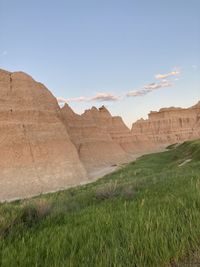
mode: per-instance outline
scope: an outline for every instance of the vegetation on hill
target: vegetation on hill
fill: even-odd
[[[142,156],[137,160],[123,167],[119,170],[93,183],[56,193],[44,195],[27,200],[1,204],[0,209],[0,266],[7,267],[28,266],[47,267],[83,267],[105,267],[109,266],[128,267],[184,266],[184,261],[198,260],[198,248],[200,248],[200,140],[186,142],[165,152]],[[195,257],[191,256],[195,251]]]

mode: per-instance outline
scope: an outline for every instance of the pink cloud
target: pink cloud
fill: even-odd
[[[180,71],[179,70],[175,70],[168,73],[164,74],[156,74],[155,77],[157,80],[161,79],[165,79],[171,77],[176,76],[180,74]]]
[[[94,96],[92,97],[88,97],[80,96],[82,97],[69,98],[57,97],[57,99],[58,103],[62,103],[77,102],[99,102],[112,101],[116,101],[120,100],[121,97],[110,93],[98,93]]]
[[[144,96],[150,92],[154,90],[157,90],[161,88],[170,87],[174,85],[170,82],[166,80],[162,80],[161,82],[157,83],[152,83],[145,85],[142,89],[128,92],[126,95],[128,97],[133,97]]]

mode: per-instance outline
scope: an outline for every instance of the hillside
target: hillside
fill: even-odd
[[[21,266],[69,266],[73,267],[82,266],[125,266],[143,266],[147,267],[166,266],[181,266],[192,261],[194,257],[192,253],[198,251],[200,232],[200,140],[186,142],[180,145],[170,146],[166,152],[146,155],[127,165],[122,165],[121,169],[93,183],[64,191],[40,196],[32,199],[10,203],[0,204],[0,258],[2,267]],[[200,261],[196,252],[195,261]]]

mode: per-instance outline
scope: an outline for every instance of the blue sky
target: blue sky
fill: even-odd
[[[89,108],[93,105],[97,106],[106,105],[113,115],[121,115],[125,121],[129,125],[138,118],[146,116],[150,110],[156,110],[165,106],[180,106],[185,107],[195,104],[200,98],[200,0],[194,0],[98,0],[54,0],[0,0],[0,68],[12,71],[21,70],[27,72],[37,80],[45,84],[53,93],[57,97],[61,97],[68,100],[76,112],[81,113],[85,108]],[[100,101],[104,95],[104,99],[113,99],[116,101]],[[164,78],[156,79],[156,74],[162,74]],[[142,91],[145,90],[142,96],[136,96]],[[132,92],[132,96],[127,96],[128,92]],[[165,74],[169,74],[167,78]]]

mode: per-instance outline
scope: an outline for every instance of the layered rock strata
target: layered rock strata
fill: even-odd
[[[66,104],[61,110],[62,119],[65,125],[73,143],[75,144],[81,160],[85,165],[87,170],[90,171],[93,169],[98,167],[111,165],[126,162],[130,160],[130,156],[126,152],[120,144],[126,140],[120,139],[120,132],[117,131],[117,126],[115,129],[113,122],[118,125],[116,120],[110,114],[105,107],[98,109],[94,107],[90,110],[86,110],[81,116],[73,112],[71,108]],[[126,132],[128,129],[124,125]]]
[[[35,81],[25,73],[19,72],[10,73],[6,71],[0,70],[0,200],[9,199],[21,198],[78,184],[86,178],[86,172],[75,147],[71,141],[65,127],[59,118],[58,114],[60,109],[55,98],[42,84]]]
[[[200,101],[197,104],[189,108],[173,108],[175,107],[167,108],[162,108],[157,112],[153,111],[149,113],[147,120],[141,119],[132,125],[132,135],[136,140],[154,143],[155,146],[162,146],[164,147],[170,144],[183,142],[187,140],[197,139],[200,138]]]
[[[151,112],[147,120],[141,119],[134,123],[130,131],[120,117],[111,115],[104,106],[98,109],[94,107],[86,111],[81,115],[76,114],[67,104],[62,108],[60,108],[55,97],[49,92],[45,86],[37,82],[30,76],[22,72],[8,72],[0,69],[0,201],[27,197],[46,192],[57,190],[86,182],[92,171],[106,167],[110,167],[130,161],[139,154],[157,151],[170,144],[182,142],[188,140],[200,138],[200,102],[188,109],[178,108],[166,108]]]

